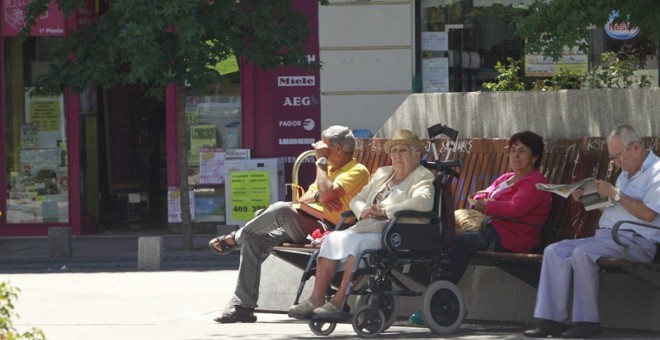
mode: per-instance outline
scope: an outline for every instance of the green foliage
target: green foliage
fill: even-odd
[[[520,66],[522,62],[509,57],[506,58],[509,64],[508,67],[498,61],[495,66],[495,69],[500,73],[496,78],[496,82],[488,82],[481,84],[485,89],[491,91],[525,91],[525,85],[520,76]]]
[[[540,79],[532,83],[532,90],[553,91],[567,89],[580,89],[591,88],[595,89],[610,88],[628,88],[634,86],[643,88],[647,87],[651,87],[651,82],[645,74],[638,77],[633,73],[639,68],[639,59],[635,57],[618,58],[614,52],[606,52],[601,54],[598,67],[588,74],[580,73],[561,68],[555,73],[551,79]]]
[[[211,83],[220,81],[221,76],[209,66],[233,55],[246,57],[254,64],[264,68],[271,68],[281,65],[320,66],[308,63],[304,45],[310,31],[307,19],[303,14],[291,8],[291,0],[213,0],[166,0],[152,1],[114,0],[108,10],[100,15],[91,26],[83,28],[69,35],[55,50],[54,60],[48,73],[37,80],[37,86],[41,92],[58,93],[67,87],[75,92],[81,92],[92,82],[107,87],[122,85],[142,85],[152,96],[161,97],[165,87],[170,84],[181,86],[188,84],[195,88],[202,88]],[[49,0],[32,0],[28,7],[28,23],[33,23],[35,18],[46,10]],[[86,1],[76,0],[56,0],[58,6],[68,14]],[[23,32],[30,32],[29,26]]]
[[[578,47],[586,53],[588,46],[589,30],[592,26],[599,30],[605,25],[612,11],[618,9],[621,15],[616,21],[629,21],[633,26],[638,26],[643,34],[651,41],[660,41],[660,1],[656,0],[537,0],[532,7],[530,15],[517,20],[517,34],[526,41],[525,51],[539,53],[558,59],[564,46]]]
[[[599,66],[588,74],[561,68],[549,79],[543,78],[532,82],[531,89],[541,91],[553,91],[571,89],[579,89],[628,88],[635,86],[643,88],[651,87],[651,80],[645,75],[637,76],[633,73],[639,68],[640,62],[637,57],[619,57],[613,52],[601,53]],[[519,76],[521,62],[507,57],[509,64],[508,68],[498,61],[495,67],[499,74],[496,78],[496,82],[489,82],[481,85],[487,90],[494,91],[521,91],[525,89],[525,83]]]
[[[33,339],[31,340],[42,339],[46,339],[45,334],[38,328],[33,328],[29,331],[21,333],[17,332],[13,324],[12,318],[19,318],[19,315],[14,310],[14,306],[13,301],[16,300],[20,289],[11,286],[5,282],[0,282],[0,339],[4,340]]]
[[[600,57],[599,66],[592,71],[587,79],[591,88],[628,88],[634,85],[641,87],[651,87],[651,82],[645,74],[637,78],[634,73],[640,62],[637,58],[633,57],[619,58],[614,52],[604,52]]]
[[[532,83],[532,90],[547,91],[555,91],[565,89],[580,89],[584,87],[586,82],[586,74],[561,67],[549,80],[545,78],[537,80]]]

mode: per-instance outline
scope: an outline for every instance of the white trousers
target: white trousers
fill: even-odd
[[[572,322],[599,322],[598,300],[599,290],[599,268],[596,262],[600,257],[609,257],[620,258],[624,257],[623,248],[615,243],[612,239],[610,229],[598,229],[594,237],[561,241],[545,247],[534,315],[535,317],[564,323],[569,320],[568,312],[571,281],[573,285]],[[624,258],[639,261],[651,262],[656,251],[655,243],[647,240],[632,231],[626,230],[619,233],[620,239],[630,246]]]

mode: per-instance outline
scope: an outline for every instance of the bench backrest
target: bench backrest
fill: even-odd
[[[544,156],[541,161],[541,171],[552,184],[573,182],[589,177],[615,182],[620,170],[610,161],[605,138],[599,137],[585,137],[577,139],[546,140]],[[457,209],[468,207],[467,198],[469,194],[487,187],[498,177],[509,171],[508,162],[508,139],[492,138],[473,138],[471,139],[459,139],[456,143],[455,151],[451,154],[451,159],[461,159],[463,163],[459,178],[453,182],[454,205]],[[580,203],[554,195],[550,217],[546,225],[557,229],[557,232],[542,234],[541,247],[559,240],[587,237],[593,235],[598,226],[600,211],[586,212]],[[373,173],[378,167],[391,164],[389,157],[383,150],[383,145],[388,139],[359,139],[356,144],[354,156]],[[660,137],[644,137],[644,145],[660,155]],[[441,159],[445,158],[450,142],[446,139],[435,139],[435,144]]]

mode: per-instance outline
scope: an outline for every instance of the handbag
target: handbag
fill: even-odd
[[[370,218],[365,218],[367,219],[362,219],[358,221],[352,226],[345,230],[347,231],[345,232],[361,234],[370,233],[381,233],[388,226],[391,221],[389,220]]]
[[[458,235],[462,234],[466,232],[478,231],[485,216],[481,211],[474,209],[457,209],[454,213],[456,223],[455,228]]]

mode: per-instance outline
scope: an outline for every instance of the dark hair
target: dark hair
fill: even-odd
[[[544,151],[544,145],[543,138],[539,135],[533,132],[529,131],[525,131],[514,134],[510,137],[508,145],[510,147],[515,143],[519,142],[531,149],[533,156],[537,156],[534,166],[537,170],[540,166],[541,159]]]

